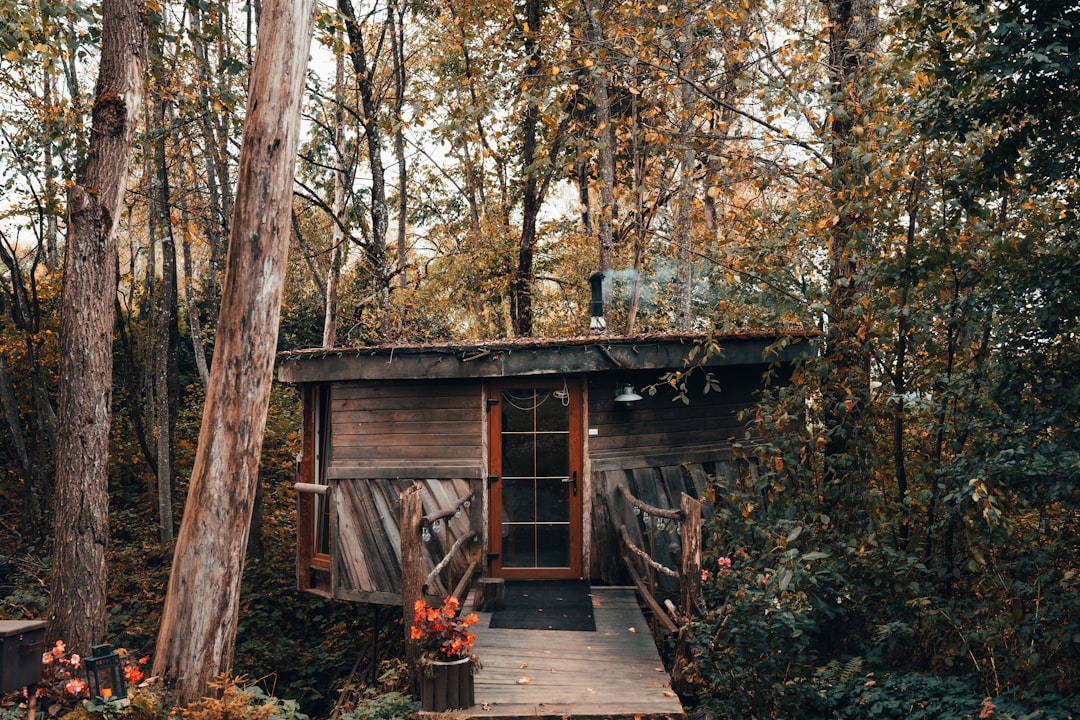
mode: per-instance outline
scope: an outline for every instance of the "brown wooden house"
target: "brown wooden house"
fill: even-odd
[[[331,597],[386,604],[402,603],[402,564],[399,495],[419,483],[425,517],[422,533],[425,591],[432,596],[448,595],[465,575],[512,578],[582,578],[611,583],[626,582],[619,549],[620,526],[628,526],[635,539],[664,555],[663,524],[653,525],[620,499],[619,485],[655,507],[678,508],[681,492],[701,498],[708,476],[723,477],[754,471],[752,463],[733,459],[733,443],[746,443],[746,426],[737,415],[753,403],[768,370],[781,381],[813,341],[806,336],[745,332],[723,336],[683,335],[506,341],[288,352],[279,357],[279,380],[301,386],[304,429],[298,489],[298,582],[301,589]],[[666,373],[686,369],[692,350],[710,339],[722,348],[688,377],[687,404],[663,380]],[[720,388],[703,394],[707,372]]]

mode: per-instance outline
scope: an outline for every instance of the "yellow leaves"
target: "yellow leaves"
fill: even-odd
[[[552,76],[556,76],[560,74],[561,70],[560,66],[556,65],[554,65],[551,69],[551,74]]]
[[[836,225],[839,223],[840,219],[838,215],[834,215],[829,217],[820,219],[817,224],[817,229],[822,230]]]

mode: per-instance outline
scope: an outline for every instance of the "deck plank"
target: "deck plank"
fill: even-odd
[[[680,720],[686,717],[660,660],[651,634],[638,605],[632,587],[597,587],[592,589],[596,632],[498,629],[489,628],[490,613],[480,613],[474,648],[483,665],[475,679],[476,706],[452,715],[461,718],[498,718],[502,720],[545,717],[591,720],[602,719]]]

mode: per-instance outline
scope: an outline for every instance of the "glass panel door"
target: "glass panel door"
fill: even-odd
[[[580,400],[575,387],[561,383],[554,386],[505,386],[498,389],[492,415],[492,467],[497,470],[491,492],[493,550],[497,555],[493,563],[493,573],[509,577],[579,577],[581,565],[580,436]]]

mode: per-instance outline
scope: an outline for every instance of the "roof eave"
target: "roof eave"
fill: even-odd
[[[502,341],[418,346],[405,345],[333,350],[308,350],[280,353],[278,360],[278,377],[282,382],[297,383],[366,380],[393,380],[502,378],[628,370],[676,369],[688,366],[691,349],[708,340],[714,341],[722,348],[719,354],[708,355],[704,363],[708,367],[751,365],[775,362],[789,362],[815,352],[816,338],[808,333],[747,333],[723,336],[699,335],[582,338],[563,340],[522,341]]]

